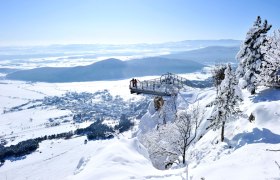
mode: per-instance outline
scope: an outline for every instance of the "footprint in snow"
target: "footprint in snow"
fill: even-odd
[[[84,158],[86,157],[82,157],[79,161],[75,171],[74,170],[74,175],[75,175],[81,172],[84,168],[90,159],[90,157]]]

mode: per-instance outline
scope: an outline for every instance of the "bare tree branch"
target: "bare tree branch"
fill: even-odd
[[[276,160],[275,162],[279,169],[280,171],[280,166]]]
[[[280,151],[280,149],[278,150],[266,149],[266,151]]]

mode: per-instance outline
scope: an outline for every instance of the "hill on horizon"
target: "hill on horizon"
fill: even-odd
[[[97,62],[90,65],[85,66],[67,67],[48,67],[38,68],[27,70],[23,70],[11,73],[6,76],[7,79],[28,81],[37,82],[78,82],[89,81],[112,80],[117,80],[130,78],[140,76],[159,75],[163,74],[167,72],[178,73],[185,73],[197,71],[203,68],[205,65],[192,61],[188,60],[182,60],[170,59],[159,57],[151,57],[149,58],[138,59],[127,61],[123,61],[113,58]]]
[[[161,56],[161,57],[173,59],[179,59],[190,60],[198,62],[207,65],[211,64],[211,65],[219,63],[225,63],[229,62],[233,63],[237,63],[237,61],[235,57],[238,52],[240,48],[239,46],[231,46],[227,47],[223,46],[210,46],[204,48],[188,51],[175,53]]]
[[[234,47],[214,46],[193,50],[174,53],[168,55],[123,61],[112,58],[97,62],[86,66],[64,67],[44,67],[27,70],[16,71],[16,72],[11,71],[6,77],[8,79],[38,82],[78,82],[89,81],[112,80],[117,80],[130,78],[134,77],[154,75],[161,75],[167,72],[178,73],[188,73],[200,70],[206,66],[221,63],[237,63],[235,57],[240,47],[232,46]]]

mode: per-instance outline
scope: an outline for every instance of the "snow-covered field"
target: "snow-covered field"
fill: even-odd
[[[188,168],[174,167],[168,170],[158,170],[153,167],[146,149],[139,141],[137,137],[138,125],[132,130],[119,135],[113,139],[90,141],[85,145],[86,136],[75,136],[70,139],[45,140],[39,144],[39,148],[31,154],[18,158],[9,158],[0,168],[0,179],[194,179],[218,180],[223,179],[259,180],[268,179],[280,179],[280,168],[276,163],[280,164],[280,151],[267,151],[267,149],[274,150],[280,150],[280,90],[261,87],[256,95],[252,96],[243,90],[244,101],[241,108],[245,115],[226,125],[225,133],[226,141],[222,143],[218,142],[220,135],[220,131],[207,131],[201,126],[202,138],[189,148],[187,155],[188,163]],[[120,96],[127,103],[142,101],[144,97],[140,95],[131,95],[128,88],[129,80],[70,83],[31,83],[16,81],[0,80],[0,138],[7,141],[7,146],[30,138],[74,130],[78,127],[87,127],[91,122],[73,123],[71,111],[66,109],[58,109],[54,107],[25,109],[18,111],[3,113],[13,107],[38,99],[50,96],[61,96],[67,92],[84,92],[93,93],[107,89],[113,97]],[[212,101],[216,93],[213,88],[201,89],[187,88],[181,92],[183,100],[179,101],[178,107],[186,109],[188,104],[198,99],[202,107]],[[68,121],[57,126],[46,127],[44,123],[48,123],[50,118],[56,118],[64,116]],[[181,76],[194,80],[208,78],[209,74],[192,73]],[[255,116],[255,121],[249,122],[248,117],[252,112]],[[156,77],[139,77],[140,80],[152,79]],[[212,110],[206,108],[206,116]],[[150,115],[146,113],[145,118]]]

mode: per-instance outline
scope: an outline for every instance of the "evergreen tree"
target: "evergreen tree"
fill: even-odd
[[[224,79],[226,66],[225,64],[218,64],[220,65],[215,65],[213,69],[211,71],[212,76],[213,80],[213,84],[217,91],[215,92],[218,93],[218,89],[221,83]]]
[[[210,119],[211,119],[211,124],[210,126],[214,128],[214,130],[221,128],[222,128],[221,135],[221,141],[224,141],[224,130],[225,124],[231,117],[235,115],[239,112],[238,107],[239,102],[242,101],[241,91],[240,90],[238,86],[238,82],[230,64],[228,64],[226,69],[225,72],[225,77],[220,86],[218,89],[218,93],[216,98],[213,103],[214,107],[213,112]]]
[[[240,50],[237,55],[237,59],[240,61],[239,65],[237,69],[237,74],[239,78],[242,78],[242,88],[247,88],[247,89],[251,94],[255,94],[256,86],[260,83],[261,79],[260,75],[262,70],[264,69],[265,60],[264,58],[265,52],[261,51],[261,47],[267,42],[266,33],[270,30],[271,26],[270,24],[269,26],[266,20],[262,23],[261,19],[258,15],[257,19],[253,25],[254,26],[248,30],[245,40],[241,46]]]
[[[280,30],[277,31],[276,30],[272,36],[267,38],[267,42],[263,48],[262,49],[265,53],[265,62],[263,66],[264,67],[264,71],[261,73],[264,85],[265,84],[270,84],[278,80],[276,78],[276,73],[279,71],[280,67]]]

